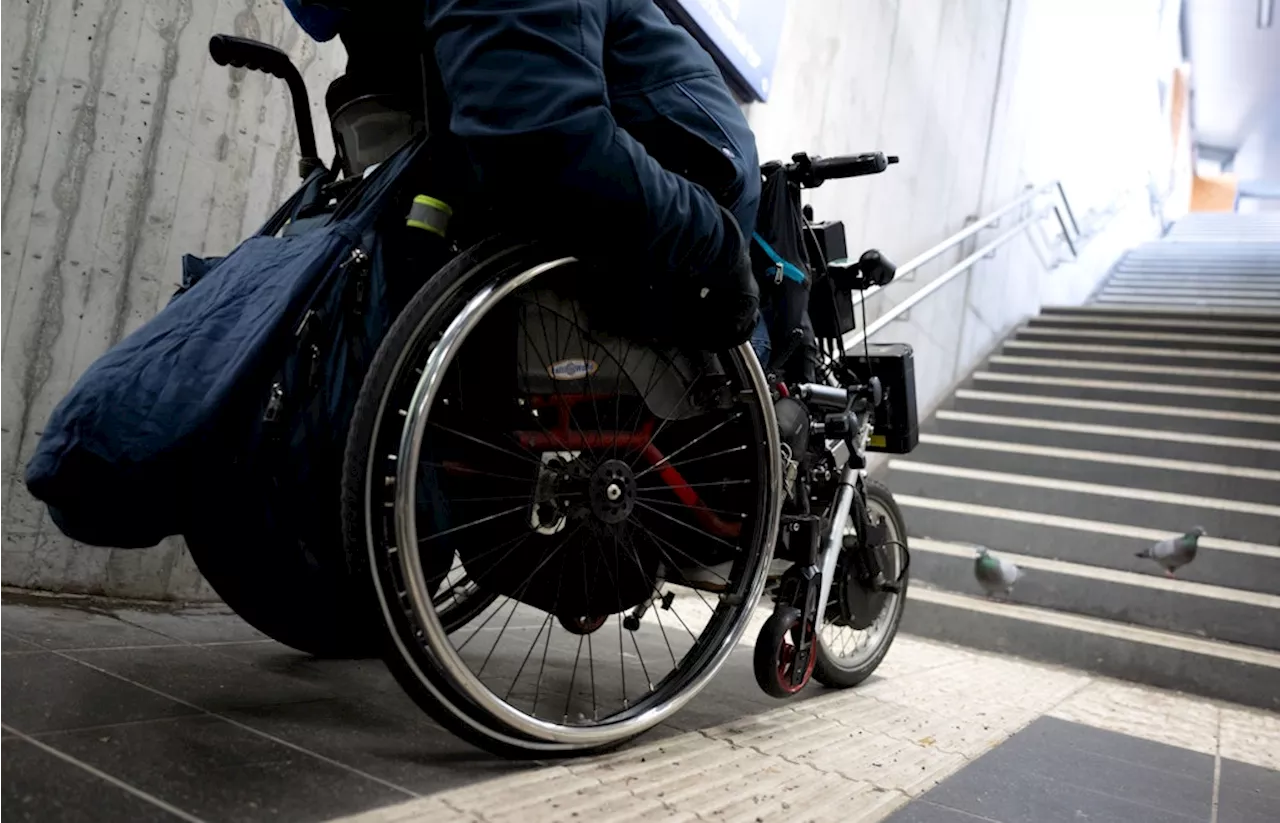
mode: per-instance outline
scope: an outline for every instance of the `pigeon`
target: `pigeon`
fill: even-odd
[[[1177,569],[1192,562],[1197,554],[1199,538],[1205,534],[1205,530],[1198,525],[1183,535],[1159,541],[1149,548],[1136,553],[1136,557],[1154,560],[1164,568],[1167,576],[1172,577]]]
[[[1015,583],[1022,575],[1021,570],[1012,562],[991,554],[986,547],[978,547],[974,568],[975,576],[987,595],[991,596],[1000,591],[1007,595],[1011,593]]]

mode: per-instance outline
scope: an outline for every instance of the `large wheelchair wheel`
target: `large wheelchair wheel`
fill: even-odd
[[[736,645],[763,590],[778,525],[780,498],[779,442],[769,388],[749,345],[715,356],[640,345],[596,321],[598,305],[580,297],[587,272],[572,258],[551,258],[534,247],[489,242],[463,254],[430,279],[388,333],[363,388],[347,450],[343,511],[354,565],[364,556],[390,633],[386,661],[403,687],[439,722],[473,743],[508,756],[570,755],[610,749],[649,729],[682,707],[706,685]],[[465,572],[468,609],[441,598],[442,579]]]

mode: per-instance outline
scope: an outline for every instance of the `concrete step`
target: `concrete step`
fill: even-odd
[[[1171,533],[1181,532],[1199,524],[1209,535],[1265,545],[1280,543],[1280,502],[1269,504],[1108,484],[1093,484],[1022,472],[1005,472],[904,459],[889,460],[884,480],[895,493],[1093,520],[1135,525]]]
[[[1261,304],[1268,304],[1280,300],[1280,288],[1230,288],[1219,285],[1175,286],[1151,284],[1110,283],[1099,292],[1097,300],[1102,301],[1126,298],[1142,298],[1164,300],[1191,300],[1203,302],[1214,301],[1232,302],[1245,301],[1256,301]]]
[[[1146,256],[1142,257],[1130,256],[1115,267],[1115,272],[1166,273],[1183,273],[1199,277],[1210,278],[1237,275],[1249,275],[1264,278],[1275,277],[1277,273],[1277,264],[1251,258],[1234,260],[1221,259],[1205,260],[1170,258],[1155,256]]]
[[[1230,242],[1231,220],[1200,224],[1192,238],[1212,233],[1211,242],[1153,242],[1129,252],[1087,307],[1050,307],[1021,327],[921,426],[921,444],[911,455],[890,457],[879,470],[901,505],[912,544],[912,587],[904,628],[930,637],[1092,669],[1111,675],[1280,709],[1280,412],[1280,243]],[[1007,598],[983,598],[973,573],[975,543],[1018,563],[1025,574]],[[1196,560],[1172,578],[1136,552],[1197,525],[1206,529]]]
[[[904,631],[954,643],[1085,669],[1105,675],[1280,711],[1280,653],[1073,614],[942,591],[913,585],[902,623]]]
[[[1001,600],[1135,624],[1158,629],[1271,649],[1280,649],[1280,595],[1251,592],[1039,557],[1028,553],[1003,552],[1001,556],[1019,565],[1022,575],[1008,595],[1000,595]],[[974,595],[984,594],[974,576],[974,549],[969,545],[925,539],[912,540],[912,579],[934,588]]]
[[[1280,504],[1280,470],[1243,467],[1174,458],[1141,456],[1057,445],[1035,445],[1008,439],[1009,434],[983,439],[926,432],[921,435],[921,445],[908,457],[913,461],[1002,472],[1028,474],[1077,482],[1121,486],[1266,504]]]
[[[1066,328],[1037,325],[1026,325],[1015,331],[1015,339],[1067,343],[1081,343],[1122,347],[1150,347],[1155,346],[1183,350],[1200,350],[1239,353],[1280,353],[1280,336],[1240,335],[1223,335],[1210,330],[1192,329],[1177,331],[1163,331],[1152,329],[1116,329]]]
[[[945,408],[937,412],[932,422],[924,425],[922,431],[931,431],[946,435],[992,440],[1015,440],[1022,443],[1050,447],[1066,447],[1123,456],[1128,455],[1199,462],[1204,464],[1263,469],[1273,471],[1280,470],[1280,440],[1264,440],[1132,426],[1048,420],[1032,416],[1020,417],[1005,413],[984,413]]]
[[[1190,349],[1154,342],[1147,345],[1128,344],[1124,345],[1095,341],[1054,341],[1025,338],[1006,340],[1002,353],[1059,359],[1068,358],[1098,361],[1201,368],[1221,368],[1235,370],[1253,370],[1272,374],[1280,372],[1280,356],[1272,352],[1240,352],[1208,350],[1199,348]]]
[[[1156,284],[1204,288],[1217,287],[1256,289],[1276,288],[1280,281],[1280,276],[1265,274],[1240,272],[1236,273],[1215,275],[1205,275],[1201,273],[1165,271],[1138,271],[1121,269],[1114,272],[1108,282],[1111,286],[1125,281],[1140,284]]]
[[[1190,408],[1274,415],[1280,412],[1280,392],[1230,387],[1111,380],[1078,374],[1070,376],[1013,373],[981,369],[973,374],[967,384],[975,389],[1060,397],[1165,405],[1178,409]]]
[[[1125,382],[1136,387],[1143,383],[1158,384],[1181,383],[1188,386],[1267,392],[1280,391],[1280,370],[1274,373],[1260,370],[1245,371],[1199,366],[1168,366],[1114,362],[1098,362],[1085,359],[1029,357],[1017,354],[1000,354],[989,358],[985,370],[1000,373]]]
[[[1016,553],[1163,578],[1163,572],[1149,560],[1136,557],[1135,553],[1175,533],[1170,531],[1095,520],[1047,516],[1040,513],[902,494],[895,496],[903,510],[912,538],[943,539],[961,544],[986,546],[999,553]],[[1177,572],[1178,580],[1280,596],[1280,547],[1202,536],[1196,561]]]
[[[1113,401],[1051,396],[1029,392],[996,391],[962,388],[955,393],[949,407],[955,410],[1018,417],[1039,418],[1056,421],[1147,429],[1268,441],[1280,440],[1280,417],[1272,415],[1142,403],[1138,397],[1127,401]]]
[[[1110,317],[1124,316],[1142,318],[1184,318],[1193,319],[1202,318],[1239,320],[1265,322],[1276,322],[1279,313],[1272,310],[1229,309],[1221,308],[1208,311],[1199,309],[1191,310],[1174,306],[1159,305],[1108,306],[1095,304],[1082,306],[1046,306],[1041,309],[1042,316]]]
[[[1031,328],[1134,331],[1143,332],[1189,334],[1205,333],[1217,336],[1234,336],[1280,338],[1280,322],[1254,322],[1229,318],[1173,317],[1062,314],[1045,314],[1030,319],[1026,326]]]
[[[1150,292],[1119,294],[1108,294],[1105,290],[1095,301],[1100,305],[1146,305],[1157,304],[1188,307],[1280,310],[1280,294],[1275,300],[1240,297],[1225,297],[1219,298],[1211,295],[1201,294],[1185,296],[1171,296],[1156,292]]]
[[[1239,300],[1253,300],[1264,302],[1276,301],[1280,296],[1280,288],[1275,285],[1264,287],[1232,287],[1219,283],[1189,285],[1185,284],[1137,283],[1113,282],[1106,284],[1098,294],[1098,300],[1109,297],[1167,297],[1182,301],[1186,298],[1210,298],[1214,300],[1234,301]]]

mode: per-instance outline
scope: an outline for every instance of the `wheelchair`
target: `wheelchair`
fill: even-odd
[[[873,251],[854,261],[843,259],[843,227],[814,221],[807,210],[803,220],[814,282],[809,333],[782,341],[782,353],[763,366],[748,342],[723,353],[688,351],[644,339],[612,321],[609,307],[591,295],[593,267],[536,243],[490,238],[454,250],[444,267],[424,278],[383,339],[363,382],[347,440],[341,502],[352,575],[371,585],[387,664],[402,687],[441,725],[480,747],[510,757],[568,756],[613,749],[672,716],[706,687],[748,632],[758,625],[752,666],[759,686],[778,699],[796,695],[812,678],[829,687],[852,687],[872,674],[892,644],[905,605],[909,560],[904,519],[888,490],[864,475],[868,450],[905,451],[915,445],[915,400],[909,348],[864,345],[862,353],[845,351],[841,339],[852,326],[851,291],[890,282],[894,266]],[[875,154],[823,159],[799,155],[763,170],[782,173],[797,192],[832,179],[878,173],[897,159]],[[238,40],[236,65],[263,65],[258,45]],[[798,352],[812,366],[798,378],[780,366]],[[395,120],[368,98],[360,102],[379,124]]]

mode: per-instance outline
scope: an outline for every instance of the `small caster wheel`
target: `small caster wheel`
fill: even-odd
[[[602,627],[608,618],[608,615],[579,617],[572,618],[557,614],[557,618],[563,628],[574,635],[590,635]]]
[[[626,630],[631,632],[635,632],[639,630],[641,625],[639,616],[629,615],[623,619],[623,625]]]
[[[808,682],[813,672],[817,657],[816,637],[801,671],[796,671],[800,656],[797,644],[800,635],[801,615],[798,609],[787,607],[775,611],[766,621],[757,637],[753,658],[755,679],[764,692],[778,699],[787,698],[799,692]]]

